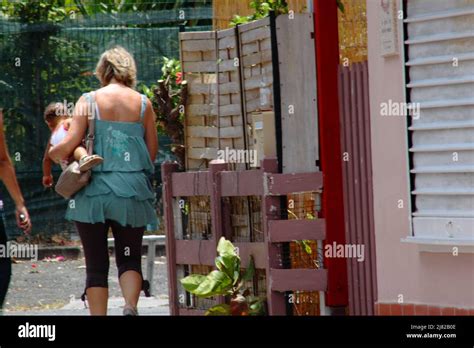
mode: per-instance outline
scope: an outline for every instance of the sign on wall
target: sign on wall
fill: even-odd
[[[381,55],[385,57],[399,54],[398,53],[398,24],[396,14],[396,0],[380,0],[380,21]]]

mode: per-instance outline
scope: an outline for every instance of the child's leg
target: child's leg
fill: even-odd
[[[74,160],[79,161],[82,157],[87,156],[87,152],[85,148],[81,146],[79,146],[74,150],[73,157],[74,155]]]
[[[97,155],[93,155],[89,156],[86,149],[84,147],[80,146],[74,150],[74,151],[73,155],[75,160],[80,162],[79,163],[79,168],[81,172],[83,172],[87,171],[96,166],[101,164],[103,162],[103,158]]]

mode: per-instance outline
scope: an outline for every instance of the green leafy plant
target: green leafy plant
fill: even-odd
[[[312,250],[309,240],[296,240],[293,242],[295,242],[300,245],[305,252],[309,255],[311,255],[313,251]],[[310,213],[307,213],[306,215],[306,219],[311,220],[315,219],[314,215]],[[288,214],[289,214],[295,218],[295,219],[299,219],[297,215],[292,212],[291,210],[287,210]]]
[[[231,21],[230,24],[231,27],[241,24],[247,23],[256,20],[261,19],[269,15],[270,11],[274,11],[277,16],[281,14],[285,14],[289,13],[289,8],[286,0],[251,0],[250,7],[255,11],[252,15],[244,16],[235,15]],[[344,5],[342,0],[336,0],[338,8],[343,14],[345,10]]]
[[[342,0],[336,0],[338,9],[343,13],[345,13],[345,9],[344,4]]]
[[[218,256],[215,260],[216,269],[207,275],[193,274],[181,279],[181,283],[185,290],[199,297],[207,298],[220,295],[225,296],[230,296],[230,304],[221,304],[211,307],[206,313],[206,315],[213,316],[249,316],[264,315],[266,312],[264,299],[251,295],[250,289],[244,289],[245,282],[253,279],[255,272],[255,267],[253,258],[251,257],[249,264],[244,274],[240,272],[241,261],[233,244],[222,236],[217,247]]]
[[[263,18],[269,15],[270,11],[275,11],[275,15],[286,14],[289,12],[288,5],[286,0],[251,0],[250,6],[255,12],[251,15],[247,16],[243,16],[235,15],[230,24],[231,26],[235,26],[239,24],[243,24],[249,22]]]
[[[293,240],[296,244],[300,246],[303,251],[308,255],[313,255],[312,241],[308,240]],[[312,261],[316,267],[318,269],[323,267],[322,251],[318,250],[316,253],[316,257],[317,259]],[[306,213],[306,215],[305,219],[308,220],[313,220],[317,218],[311,213]],[[289,215],[298,220],[300,219],[294,212],[288,209],[287,211]]]
[[[184,165],[185,152],[184,143],[184,109],[187,99],[187,83],[182,78],[181,65],[179,60],[171,58],[163,57],[162,75],[157,84],[150,87],[145,86],[141,86],[142,92],[151,99],[157,118],[157,129],[160,134],[166,134],[172,140],[171,151],[176,157],[178,162],[183,169]]]

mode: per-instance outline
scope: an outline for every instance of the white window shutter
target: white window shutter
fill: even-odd
[[[410,127],[412,166],[411,170],[413,183],[413,230],[415,238],[425,238],[474,242],[474,0],[456,0],[444,1],[408,0],[407,5],[407,39],[408,61],[406,65],[409,80],[407,86],[411,103],[420,103],[421,111],[419,119],[412,118]]]

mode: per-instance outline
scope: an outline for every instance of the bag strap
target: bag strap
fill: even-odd
[[[95,92],[91,92],[87,95],[87,99],[90,105],[90,110],[91,114],[89,115],[88,116],[88,133],[86,139],[86,149],[89,156],[93,154],[94,145],[95,133],[95,120],[96,116],[95,105]]]
[[[143,122],[143,120],[147,105],[147,99],[145,95],[143,94],[141,94],[141,106],[140,117],[140,121]]]

